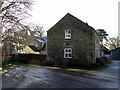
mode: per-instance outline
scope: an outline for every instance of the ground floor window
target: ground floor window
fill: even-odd
[[[70,48],[65,48],[64,51],[64,58],[72,58],[72,49]]]

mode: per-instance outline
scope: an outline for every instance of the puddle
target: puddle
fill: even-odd
[[[118,67],[112,67],[115,68],[120,68]]]

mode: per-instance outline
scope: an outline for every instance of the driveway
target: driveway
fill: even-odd
[[[2,84],[3,88],[118,88],[118,64],[120,64],[120,61],[112,61],[112,62],[107,68],[98,70],[90,70],[72,69],[68,69],[64,70],[59,68],[46,67],[42,67],[34,65],[15,65],[8,67],[10,68],[6,68],[2,71],[0,71],[0,72],[2,75]]]

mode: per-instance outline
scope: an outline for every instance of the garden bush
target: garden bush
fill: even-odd
[[[102,57],[102,59],[106,62],[104,63],[108,63],[107,64],[111,62],[107,57]]]
[[[12,56],[7,56],[3,59],[5,60],[2,60],[2,66],[3,66],[11,62],[12,58],[11,60]]]

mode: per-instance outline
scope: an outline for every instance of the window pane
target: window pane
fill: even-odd
[[[68,54],[65,54],[66,59],[68,56]]]
[[[71,53],[70,55],[69,53],[69,57],[72,57]]]
[[[69,52],[71,52],[71,49],[69,49]]]
[[[68,32],[70,35],[70,30]]]
[[[70,35],[67,36],[70,37]]]
[[[67,34],[67,31],[65,31],[65,34]]]
[[[70,39],[71,37],[71,31],[69,30],[65,30],[65,39]]]
[[[65,51],[66,52],[68,52],[67,48]]]
[[[72,49],[70,48],[65,48],[64,51],[64,58],[72,58]]]
[[[68,35],[68,30],[66,31],[67,33]]]

